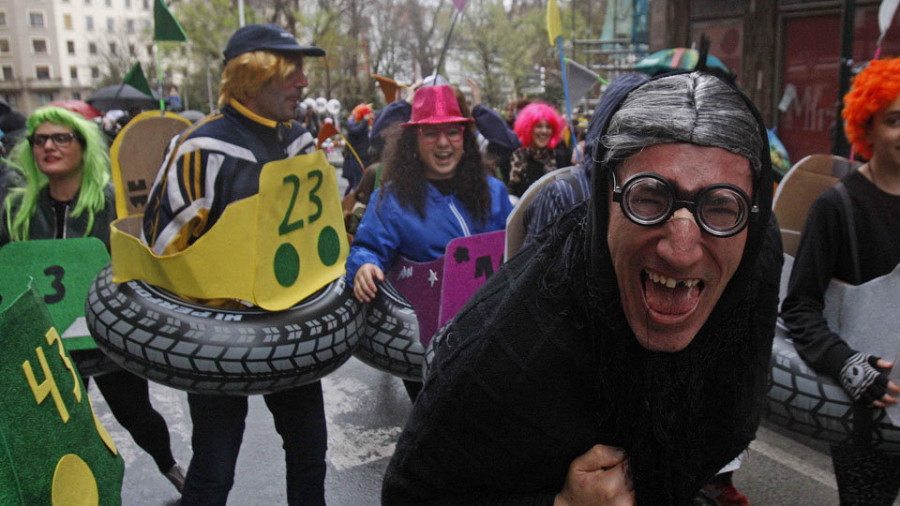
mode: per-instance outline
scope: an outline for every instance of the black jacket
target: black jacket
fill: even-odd
[[[758,426],[769,367],[783,257],[778,229],[771,215],[771,174],[765,142],[760,173],[753,185],[762,216],[750,225],[742,261],[705,325],[687,348],[677,353],[653,353],[640,346],[624,315],[606,241],[608,180],[605,171],[593,174],[593,201],[574,207],[499,270],[433,342],[438,343],[428,377],[386,473],[382,497],[383,504],[551,504],[563,486],[570,463],[597,443],[625,449],[638,504],[689,504],[704,483],[748,446]],[[660,405],[673,417],[660,419],[651,416]],[[764,125],[756,113],[762,139],[766,138]]]
[[[95,213],[93,225],[90,231],[87,230],[89,218],[89,214],[86,210],[77,217],[71,216],[71,209],[66,210],[66,219],[61,223],[57,223],[56,215],[49,194],[49,187],[45,186],[39,193],[35,213],[30,220],[29,239],[56,239],[60,233],[62,238],[94,237],[100,239],[109,251],[110,223],[116,219],[115,197],[113,187],[110,183],[104,189],[104,194],[106,198],[106,204],[103,209]],[[7,228],[7,215],[5,205],[0,215],[0,247],[11,241]],[[73,205],[77,201],[79,193],[72,199]]]

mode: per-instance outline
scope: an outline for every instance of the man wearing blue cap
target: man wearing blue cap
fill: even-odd
[[[315,138],[294,119],[303,88],[309,85],[303,70],[304,56],[325,56],[322,48],[300,45],[292,34],[274,25],[249,25],[239,29],[230,39],[224,51],[225,63],[219,98],[220,111],[193,125],[172,142],[154,185],[144,216],[142,238],[159,255],[184,250],[212,227],[230,203],[258,193],[259,174],[266,163],[315,151]],[[192,442],[193,454],[183,491],[182,505],[225,505],[234,479],[234,471],[243,435],[248,403],[245,396],[217,396],[189,393],[188,398],[193,426]],[[283,439],[287,476],[287,496],[289,504],[324,505],[325,458],[327,435],[321,386],[319,381],[296,388],[265,395],[265,402],[273,417],[276,430]]]

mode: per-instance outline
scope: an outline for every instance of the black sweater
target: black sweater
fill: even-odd
[[[854,350],[835,333],[830,330],[822,313],[824,306],[824,294],[831,279],[836,278],[852,284],[860,284],[891,272],[900,261],[900,197],[884,193],[857,171],[842,178],[851,200],[859,254],[861,280],[855,280],[846,225],[841,198],[834,188],[827,190],[813,203],[804,226],[781,315],[793,338],[799,354],[812,368],[837,380],[843,363],[858,350]]]

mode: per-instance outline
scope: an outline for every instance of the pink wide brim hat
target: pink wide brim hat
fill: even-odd
[[[455,95],[451,87],[447,85],[421,87],[416,90],[412,109],[411,120],[401,126],[435,125],[439,124],[472,122],[473,119],[462,115]]]

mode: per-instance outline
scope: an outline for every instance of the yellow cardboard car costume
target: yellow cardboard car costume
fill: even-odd
[[[345,363],[365,326],[365,313],[343,280],[349,247],[343,223],[335,171],[321,151],[268,163],[261,170],[258,194],[229,204],[215,225],[187,249],[168,255],[156,255],[140,240],[143,194],[128,191],[145,187],[144,181],[155,179],[156,175],[130,173],[161,165],[168,129],[183,129],[167,115],[139,115],[113,146],[113,179],[124,187],[117,189],[117,208],[121,217],[111,225],[112,265],[100,272],[88,294],[86,318],[97,344],[115,362],[138,375],[178,389],[207,394],[242,395],[273,392],[317,380]],[[139,137],[157,136],[145,141],[158,147],[158,157],[151,163],[131,164],[129,156],[148,156],[122,147],[133,134]],[[246,309],[229,309],[194,303],[194,299],[237,299],[248,303]]]
[[[320,150],[312,154],[267,163],[262,170],[258,194],[230,204],[214,227],[188,248],[173,255],[157,256],[138,238],[141,222],[141,215],[117,220],[112,226],[113,280],[117,283],[138,279],[182,295],[203,299],[232,298],[243,300],[270,311],[279,311],[289,308],[345,273],[344,266],[349,249],[341,212],[335,172]]]

